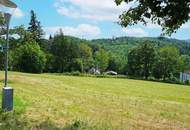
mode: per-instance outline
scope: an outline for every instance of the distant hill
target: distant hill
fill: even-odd
[[[65,36],[67,39],[76,43],[81,43],[79,42],[87,43],[93,45],[99,45],[103,47],[107,52],[113,56],[117,57],[123,60],[127,60],[126,58],[130,49],[145,41],[150,41],[155,43],[157,47],[162,47],[166,45],[173,45],[179,49],[181,54],[185,54],[190,55],[190,40],[181,40],[168,38],[162,37],[145,37],[141,38],[135,37],[120,37],[100,39],[88,40],[78,38],[70,36]]]
[[[168,38],[159,37],[155,38],[151,37],[145,37],[141,38],[133,37],[119,37],[115,38],[101,39],[91,40],[91,44],[98,44],[104,47],[107,51],[112,53],[114,56],[114,54],[122,57],[127,55],[130,49],[139,44],[143,42],[144,41],[151,41],[155,43],[158,47],[162,47],[166,45],[173,45],[177,47],[180,51],[181,54],[186,54],[190,55],[190,40],[185,41],[185,40],[172,39]]]

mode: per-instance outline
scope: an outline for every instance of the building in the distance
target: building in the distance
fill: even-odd
[[[189,71],[181,72],[180,75],[180,80],[181,82],[190,81],[190,69]]]

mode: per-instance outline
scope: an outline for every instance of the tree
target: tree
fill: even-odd
[[[42,38],[43,34],[44,34],[41,26],[39,21],[38,21],[35,13],[32,9],[31,11],[31,17],[28,29],[28,30],[31,34],[32,32],[33,38],[34,39],[37,41],[38,41]]]
[[[65,72],[69,72],[73,71],[73,64],[76,63],[76,59],[80,58],[79,48],[79,44],[76,43],[70,39],[61,34],[59,34],[55,36],[53,42],[52,41],[51,51],[50,51],[54,57],[54,59],[53,68],[55,72],[61,72],[59,73]]]
[[[141,77],[142,75],[142,68],[140,58],[141,60],[141,58],[138,52],[139,52],[139,48],[138,47],[134,47],[136,48],[131,49],[128,55],[128,59],[127,70],[127,74],[133,76],[137,77]]]
[[[34,39],[33,38],[33,34],[25,29],[24,25],[20,25],[20,26],[15,27],[12,29],[10,29],[10,34],[17,36],[17,38],[11,37],[10,38],[10,49],[14,49],[13,50],[20,47],[21,46],[29,43],[33,43],[37,41]]]
[[[82,72],[87,71],[91,68],[89,67],[92,67],[93,63],[92,50],[88,45],[89,44],[84,43],[80,43],[79,48],[80,57],[81,61],[81,68],[82,66],[81,70]],[[79,59],[78,62],[79,64]]]
[[[182,55],[180,58],[182,63],[181,70],[183,72],[189,70],[190,70],[190,56],[188,55]]]
[[[143,77],[144,75],[145,79],[149,79],[148,78],[150,75],[152,71],[154,62],[155,62],[156,50],[154,44],[150,42],[146,41],[140,45],[140,51],[141,59],[140,59],[142,63],[143,71],[142,71],[143,73]]]
[[[19,39],[24,39],[24,37],[26,33],[26,31],[24,25],[20,25],[20,26],[15,27],[12,29],[10,29],[10,34],[13,34],[11,35],[16,34],[19,36]]]
[[[163,80],[169,79],[174,76],[178,74],[179,74],[181,66],[180,54],[178,49],[172,46],[166,46],[162,48],[161,48],[158,53],[158,57],[156,61],[158,62],[155,63],[154,70],[154,77],[159,78],[163,78]]]
[[[165,34],[171,34],[177,30],[179,28],[185,23],[189,20],[190,8],[190,1],[188,0],[115,0],[116,4],[119,5],[123,2],[126,2],[127,4],[132,3],[133,7],[126,11],[125,10],[121,16],[120,14],[120,21],[119,23],[123,26],[133,25],[139,23],[137,22],[141,22],[145,24],[150,20],[153,22],[151,23],[157,23],[157,24],[162,26],[163,31],[165,31]],[[135,3],[135,4],[133,3],[134,1]]]
[[[125,74],[124,69],[124,68],[127,63],[125,60],[122,60],[124,59],[116,55],[110,55],[109,58],[110,56],[109,61],[108,70],[116,71],[117,72],[123,74]]]
[[[108,70],[117,71],[118,67],[119,68],[117,63],[116,58],[112,57],[110,57],[108,66]]]
[[[148,78],[151,74],[153,68],[154,60],[155,62],[156,50],[154,44],[148,41],[146,41],[140,44],[129,53],[128,60],[129,74],[137,76],[137,75],[142,76],[146,79],[148,79]]]
[[[13,70],[24,72],[33,73],[42,73],[45,67],[46,61],[46,57],[43,51],[41,51],[39,45],[36,43],[28,43],[22,46],[21,46],[11,53],[12,59]]]
[[[108,55],[104,49],[100,49],[100,50],[96,52],[95,58],[96,66],[99,70],[100,69],[101,72],[105,71],[107,69],[109,61],[109,59]]]
[[[37,35],[37,40],[43,39],[42,38],[42,37],[44,34],[44,32],[41,25],[40,21],[38,21],[37,24],[37,31],[36,29]]]
[[[49,40],[52,40],[53,38],[51,34],[49,37]]]

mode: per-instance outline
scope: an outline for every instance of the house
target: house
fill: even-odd
[[[184,71],[186,72],[181,72],[180,75],[180,80],[181,82],[190,81],[190,71]]]
[[[91,68],[89,71],[90,74],[94,74],[97,75],[101,74],[100,70],[95,68]]]

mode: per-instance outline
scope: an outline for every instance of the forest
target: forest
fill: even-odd
[[[11,35],[10,40],[9,70],[30,73],[70,73],[74,72],[83,73],[88,73],[90,69],[94,68],[98,70],[103,74],[107,71],[114,71],[121,75],[125,75],[130,77],[149,80],[148,79],[164,81],[179,82],[179,73],[187,71],[190,69],[190,42],[162,37],[155,38],[147,37],[142,38],[130,37],[117,37],[102,39],[87,40],[64,35],[64,30],[59,29],[54,36],[50,35],[48,39],[43,38],[45,33],[39,20],[38,22],[37,16],[33,10],[31,12],[31,18],[27,28],[22,25],[14,28],[10,30]],[[0,69],[4,69],[3,57],[4,57],[2,52],[0,58],[1,58]],[[5,39],[1,36],[1,45],[5,44]]]

